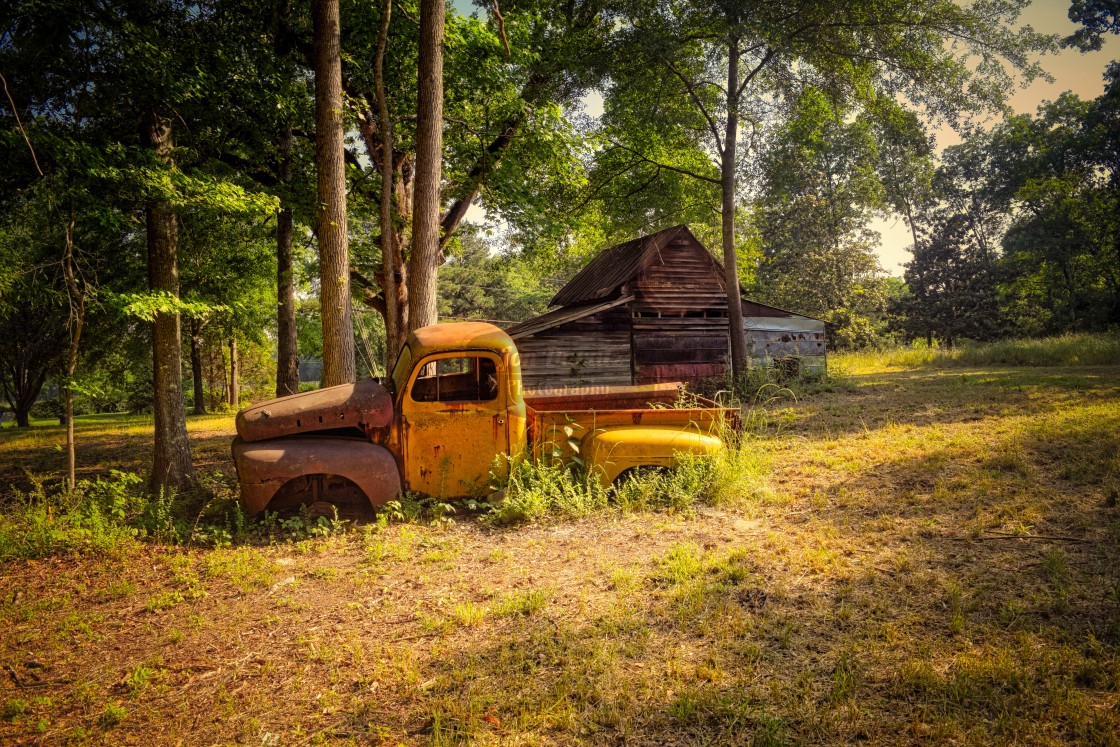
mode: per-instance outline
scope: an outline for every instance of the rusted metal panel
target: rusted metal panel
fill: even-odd
[[[417,361],[400,400],[402,461],[406,485],[410,491],[439,498],[449,498],[487,493],[490,471],[497,454],[509,453],[511,447],[507,419],[517,403],[510,401],[509,371],[502,363],[502,355],[488,351],[438,352]],[[468,379],[471,371],[481,374],[484,369],[496,376],[492,388],[485,386],[462,397],[458,390],[450,389],[451,397],[415,397],[425,368],[440,361],[469,361]],[[463,374],[447,373],[423,378],[454,380]],[[449,340],[448,345],[454,349],[458,343]],[[443,392],[439,386],[432,391]]]
[[[550,388],[526,391],[524,396],[527,405],[538,411],[624,409],[645,408],[651,405],[667,405],[676,402],[681,384],[678,382],[639,386],[603,386],[572,388]]]
[[[344,428],[354,428],[367,432],[387,426],[391,422],[393,414],[392,399],[384,387],[371,380],[362,380],[354,384],[346,384],[274,399],[244,409],[237,414],[236,423],[237,434],[247,443],[271,438]]]
[[[532,405],[527,405],[529,439],[533,454],[539,459],[566,461],[577,455],[571,442],[581,442],[586,436],[619,426],[644,426],[717,436],[727,429],[737,430],[741,428],[741,417],[738,408],[721,408],[708,400],[700,400],[698,408],[649,407],[645,405],[631,409],[593,409],[581,410],[559,407],[555,409],[539,409]]]
[[[446,352],[450,350],[485,350],[501,355],[515,348],[508,334],[492,324],[484,322],[452,322],[433,325],[413,330],[407,341],[415,360],[432,353]]]
[[[400,493],[401,483],[397,465],[391,453],[385,448],[357,439],[309,436],[279,439],[250,443],[239,437],[233,443],[233,455],[241,488],[242,499],[249,515],[255,515],[267,507],[275,494],[289,481],[308,475],[335,475],[351,481],[364,493],[372,506],[394,499]]]

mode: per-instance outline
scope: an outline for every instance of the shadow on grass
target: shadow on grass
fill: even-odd
[[[856,385],[851,392],[817,395],[797,404],[778,402],[770,407],[766,433],[773,435],[794,435],[816,440],[830,440],[844,435],[902,423],[919,427],[974,422],[985,418],[1007,416],[1030,417],[1062,410],[1072,402],[1120,402],[1120,367],[1100,367],[1077,369],[1040,369],[1008,368],[905,371],[852,376]]]
[[[75,418],[75,433],[78,479],[94,479],[107,476],[112,469],[144,475],[151,465],[152,417],[117,414],[97,414]],[[0,430],[0,496],[11,489],[25,491],[31,487],[27,472],[46,477],[48,484],[60,483],[66,468],[65,429],[60,425],[37,422],[27,429],[7,427]],[[229,447],[234,436],[233,415],[188,416],[188,432],[196,468],[203,472],[229,472],[234,469]]]

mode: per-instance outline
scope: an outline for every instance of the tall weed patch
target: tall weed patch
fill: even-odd
[[[608,502],[608,490],[602,487],[597,480],[590,479],[587,475],[558,464],[535,463],[528,460],[518,460],[511,465],[508,479],[503,487],[504,499],[488,517],[490,521],[499,524],[513,524],[540,520],[549,514],[573,517],[585,516],[597,510],[605,508]]]
[[[49,491],[42,479],[32,477],[32,488],[26,492],[16,492],[11,503],[0,515],[0,559],[45,557],[52,554],[107,552],[134,541],[143,530],[132,522],[144,516],[146,507],[137,489],[140,479],[136,474],[113,471],[110,479],[83,480],[72,490]]]
[[[0,560],[19,558],[37,558],[63,554],[82,554],[115,551],[139,540],[147,539],[166,544],[194,544],[222,546],[250,538],[253,532],[234,495],[217,480],[207,479],[198,491],[188,494],[167,492],[151,495],[142,490],[142,478],[133,473],[113,470],[107,479],[81,480],[73,490],[46,486],[44,478],[30,475],[31,487],[28,491],[14,491],[0,507]],[[263,522],[256,534],[266,535],[279,528]],[[199,507],[199,500],[208,495],[209,499]]]
[[[503,487],[505,499],[488,515],[487,520],[501,525],[536,521],[549,517],[579,517],[610,508],[624,512],[667,509],[671,511],[689,510],[698,505],[737,505],[765,499],[770,494],[766,478],[769,467],[767,455],[757,438],[724,434],[728,447],[708,455],[680,454],[675,469],[646,469],[624,475],[613,486],[605,487],[582,471],[559,465],[537,464],[524,459],[512,466],[509,479]]]
[[[1120,334],[1067,333],[1062,335],[1033,339],[1014,339],[988,343],[965,342],[953,348],[931,347],[920,341],[908,346],[837,354],[832,356],[832,365],[853,374],[893,368],[945,368],[1001,365],[1030,367],[1120,365]]]

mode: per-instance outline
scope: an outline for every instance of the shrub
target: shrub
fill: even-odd
[[[43,479],[31,476],[32,488],[27,493],[15,493],[14,505],[0,515],[0,559],[41,557],[66,552],[105,552],[134,540],[140,533],[139,529],[129,524],[129,519],[143,511],[143,499],[137,490],[141,478],[131,473],[112,471],[110,479],[83,480],[72,490],[47,491]]]

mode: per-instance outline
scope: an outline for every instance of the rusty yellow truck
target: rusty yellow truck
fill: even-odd
[[[513,459],[528,458],[569,462],[578,458],[593,477],[609,484],[631,470],[647,467],[674,467],[681,453],[704,454],[722,448],[721,432],[738,424],[738,412],[695,398],[695,406],[679,407],[677,384],[602,387],[523,392],[519,359],[514,341],[497,327],[477,321],[427,326],[410,334],[390,376],[382,382],[369,380],[278,398],[243,409],[237,416],[233,450],[244,507],[252,516],[266,510],[284,512],[308,505],[315,511],[338,511],[342,515],[359,516],[407,491],[417,495],[448,498],[484,495]]]

